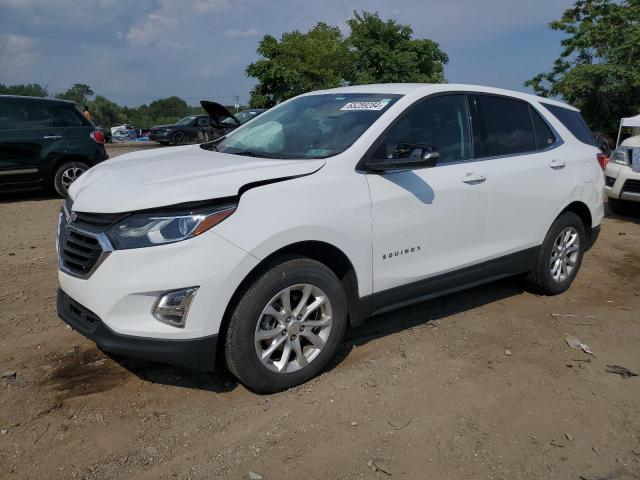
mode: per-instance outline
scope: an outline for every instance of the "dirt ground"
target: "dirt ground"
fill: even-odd
[[[640,478],[640,377],[627,378],[605,371],[607,365],[621,365],[640,374],[640,217],[606,217],[599,241],[586,256],[578,278],[567,294],[543,298],[523,291],[517,280],[506,280],[383,315],[350,332],[332,369],[307,384],[280,394],[259,396],[236,384],[228,373],[203,374],[168,366],[108,357],[58,319],[54,310],[57,281],[54,236],[57,214],[63,201],[43,194],[0,196],[0,372],[17,372],[0,379],[0,478],[175,479],[246,479],[252,471],[266,479],[294,478],[317,479],[589,479]],[[594,356],[568,347],[563,338],[572,334],[592,349]]]

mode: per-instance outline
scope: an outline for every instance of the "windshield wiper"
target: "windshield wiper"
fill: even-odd
[[[235,155],[239,155],[252,157],[261,158],[272,158],[265,154],[263,153],[250,150],[241,150],[243,151],[233,152],[224,152],[227,153],[231,153]]]

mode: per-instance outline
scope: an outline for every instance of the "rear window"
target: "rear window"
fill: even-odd
[[[518,100],[503,97],[478,95],[476,98],[480,112],[482,152],[484,157],[488,157],[517,154],[536,151],[536,142],[528,104]]]
[[[589,145],[595,145],[595,138],[583,118],[580,112],[561,107],[554,105],[543,103],[544,107],[550,111],[578,140]]]

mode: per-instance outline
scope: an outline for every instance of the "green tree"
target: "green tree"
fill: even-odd
[[[120,107],[115,103],[107,99],[106,97],[98,95],[88,105],[93,115],[93,120],[94,124],[107,128],[120,124],[124,122],[124,118],[121,107]]]
[[[525,83],[542,96],[559,96],[582,110],[583,115],[593,129],[612,134],[616,132],[621,117],[637,114],[640,109],[640,2],[636,0],[625,0],[618,2],[611,0],[577,0],[572,8],[566,10],[560,19],[550,23],[550,27],[567,35],[561,42],[563,49],[550,72],[537,75]]]
[[[438,43],[428,39],[413,39],[413,29],[409,26],[400,24],[393,20],[383,21],[377,13],[361,12],[354,12],[354,16],[347,21],[351,31],[348,41],[351,53],[350,69],[348,73],[348,82],[356,84],[406,82],[445,83],[444,66],[448,61],[448,55],[441,50]]]
[[[87,103],[90,97],[91,97],[95,94],[88,85],[84,84],[76,83],[70,88],[66,91],[62,93],[57,94],[56,98],[60,99],[69,100],[74,102],[79,105],[83,105]]]
[[[48,93],[46,87],[42,87],[40,84],[34,83],[32,84],[26,84],[8,85],[0,84],[0,94],[7,95],[33,96],[38,97],[47,97]]]
[[[444,67],[449,59],[436,42],[426,39],[414,39],[412,27],[399,24],[393,20],[384,21],[376,14],[354,12],[354,16],[347,23],[352,31],[346,39],[338,28],[320,22],[306,34],[296,31],[284,33],[279,41],[268,34],[260,41],[257,51],[261,58],[247,67],[246,74],[259,80],[251,93],[250,103],[252,107],[272,106],[279,102],[305,92],[351,84],[398,82],[445,82]]]
[[[268,34],[260,41],[257,52],[262,58],[247,67],[246,72],[250,77],[258,78],[259,82],[251,91],[250,105],[255,108],[272,106],[279,102],[310,90],[335,87],[343,84],[344,74],[348,63],[349,51],[345,40],[338,27],[332,27],[324,23],[319,23],[307,33],[296,31],[284,33],[279,41]]]
[[[170,124],[190,114],[190,108],[185,101],[176,96],[156,100],[150,103],[146,109],[140,108],[140,113],[144,117],[152,119],[159,124]]]

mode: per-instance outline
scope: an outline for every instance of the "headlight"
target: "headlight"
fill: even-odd
[[[115,249],[126,249],[139,248],[176,242],[191,238],[201,234],[223,221],[235,211],[237,205],[229,204],[202,211],[164,214],[158,213],[135,214],[125,218],[109,229],[107,234]]]
[[[629,165],[629,160],[626,149],[617,149],[612,152],[609,162],[625,165]]]

